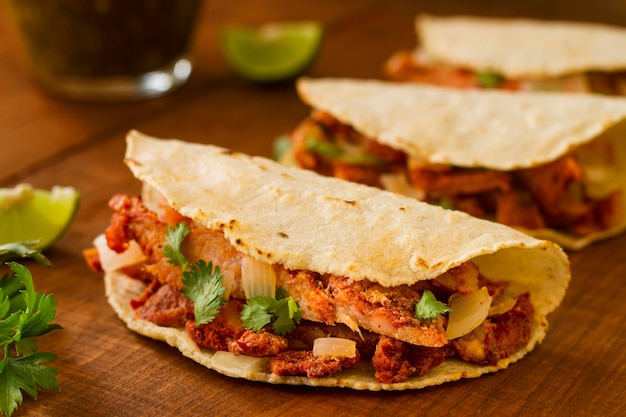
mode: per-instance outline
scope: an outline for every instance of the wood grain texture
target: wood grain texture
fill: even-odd
[[[420,391],[368,393],[349,390],[268,385],[224,377],[181,357],[173,348],[129,332],[106,303],[101,277],[85,267],[81,253],[108,224],[110,213],[106,202],[115,192],[138,193],[139,186],[122,163],[125,133],[132,127],[153,135],[215,144],[250,153],[270,156],[272,139],[294,127],[309,111],[299,100],[291,83],[268,86],[253,85],[230,72],[217,48],[217,32],[227,23],[258,23],[267,21],[316,19],[323,22],[327,31],[324,46],[309,76],[382,77],[382,62],[397,48],[414,46],[412,17],[419,12],[525,16],[622,23],[626,21],[626,6],[618,0],[591,2],[558,0],[517,2],[480,0],[475,2],[422,0],[382,2],[373,0],[239,1],[215,0],[206,3],[194,41],[195,70],[187,86],[160,99],[132,103],[100,104],[73,103],[55,99],[38,90],[21,69],[13,43],[0,41],[0,187],[27,181],[45,189],[55,184],[72,185],[82,192],[81,206],[75,224],[48,254],[55,266],[50,270],[30,263],[38,290],[53,293],[58,302],[57,322],[65,328],[42,337],[40,348],[57,353],[60,390],[42,392],[36,401],[28,396],[14,416],[294,416],[298,415],[367,416],[395,415],[450,416],[616,416],[624,413],[626,378],[626,234],[571,254],[573,279],[562,306],[549,316],[551,326],[545,342],[523,360],[504,371],[477,379],[462,381]],[[5,21],[0,26],[0,36],[8,31]]]

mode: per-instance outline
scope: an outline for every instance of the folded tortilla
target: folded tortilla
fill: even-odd
[[[620,191],[626,197],[626,101],[617,98],[559,93],[539,93],[452,89],[418,84],[390,82],[374,80],[301,78],[296,85],[302,100],[314,109],[327,113],[366,136],[416,159],[432,164],[444,164],[468,168],[485,168],[498,171],[507,171],[540,166],[555,160],[570,151],[576,151],[584,172],[584,182],[588,193],[593,196],[601,196]],[[620,222],[609,229],[585,236],[577,236],[559,231],[546,229],[525,231],[537,237],[550,239],[567,248],[579,249],[595,241],[617,234],[626,228],[626,216],[622,216]],[[598,145],[609,154],[597,159],[592,157],[592,147]],[[622,197],[621,210],[626,214],[626,199]]]
[[[596,23],[589,23],[524,19],[488,18],[464,16],[441,17],[429,15],[421,15],[416,18],[415,25],[421,48],[436,60],[482,71],[492,71],[511,78],[528,77],[540,78],[547,77],[555,77],[578,72],[593,71],[611,72],[626,69],[626,56],[622,52],[626,47],[626,28]]]
[[[528,91],[560,91],[574,93],[598,93],[606,95],[626,95],[626,58],[622,52],[626,46],[626,28],[596,23],[538,20],[515,18],[491,18],[471,16],[436,16],[423,14],[416,17],[415,26],[418,44],[412,51],[402,49],[393,54],[385,63],[385,72],[389,78],[399,81],[410,81],[462,88],[493,88]]]
[[[546,315],[560,305],[570,278],[568,259],[560,247],[548,241],[538,240],[507,227],[471,217],[461,212],[446,210],[378,189],[318,175],[309,171],[282,165],[268,159],[250,156],[215,146],[156,139],[132,130],[127,137],[126,163],[136,177],[162,195],[173,209],[210,229],[221,230],[233,246],[245,254],[261,261],[281,265],[290,270],[305,270],[345,277],[355,281],[366,280],[390,287],[430,280],[471,259],[485,276],[495,281],[505,280],[530,292],[534,313],[531,336],[527,344],[512,355],[490,366],[473,364],[456,359],[448,359],[427,374],[400,383],[382,384],[377,381],[370,366],[362,364],[328,377],[314,378],[274,375],[261,366],[258,358],[250,358],[249,366],[240,361],[232,365],[233,354],[198,348],[183,329],[162,327],[138,318],[129,303],[143,292],[145,284],[118,271],[106,273],[106,291],[109,302],[123,321],[134,331],[177,347],[186,356],[225,375],[272,383],[343,387],[364,390],[397,390],[421,388],[499,370],[520,359],[543,340],[547,327]]]

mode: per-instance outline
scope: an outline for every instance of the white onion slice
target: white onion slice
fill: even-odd
[[[239,375],[248,375],[257,372],[265,372],[266,368],[267,358],[259,357],[254,357],[243,355],[236,355],[227,351],[216,351],[211,361],[211,367],[216,370],[224,372],[228,375],[234,374]]]
[[[234,277],[234,272],[231,270],[224,270],[222,271],[221,272],[223,277],[222,280],[222,285],[225,289],[223,296],[226,300],[229,300],[230,296],[230,295],[235,284]]]
[[[409,183],[405,174],[401,173],[388,173],[379,175],[379,179],[384,189],[401,195],[414,198],[422,201],[425,197],[425,193],[423,191],[416,188]]]
[[[335,337],[322,337],[314,340],[313,347],[313,356],[324,356],[341,357],[354,358],[356,355],[356,342],[348,339]]]
[[[276,274],[272,265],[257,260],[247,255],[242,262],[242,285],[246,298],[252,298],[258,296],[262,296],[275,298],[276,286]]]
[[[489,316],[491,316],[503,314],[511,310],[515,306],[517,299],[509,295],[505,294],[501,294],[493,300],[489,310]]]
[[[450,298],[448,304],[452,310],[449,314],[448,319],[448,324],[446,332],[449,340],[461,337],[475,329],[488,317],[492,299],[488,292],[487,287],[484,287],[472,293],[464,295],[457,293],[453,294]]]
[[[100,261],[102,268],[105,272],[110,272],[118,270],[125,267],[137,264],[143,261],[147,258],[143,253],[139,245],[136,241],[131,241],[129,246],[123,253],[117,253],[108,247],[105,235],[103,234],[97,236],[93,242],[94,246],[97,248]]]

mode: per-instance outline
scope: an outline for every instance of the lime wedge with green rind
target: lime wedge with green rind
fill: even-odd
[[[36,189],[28,184],[21,184],[13,188],[0,188],[0,245],[13,242],[37,241],[35,248],[41,250],[48,248],[62,236],[74,220],[80,201],[80,193],[71,187],[54,186],[51,190]]]
[[[259,27],[233,26],[225,27],[220,34],[220,45],[225,58],[235,71],[247,79],[260,82],[274,82],[293,78],[303,73],[314,61],[322,44],[323,28],[319,22],[311,21],[302,22],[286,22],[268,23]]]

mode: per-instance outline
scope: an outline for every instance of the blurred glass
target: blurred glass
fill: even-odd
[[[186,82],[192,69],[189,53],[190,44],[202,0],[10,0],[9,17],[22,44],[25,61],[36,82],[51,94],[74,99],[104,101],[141,99],[159,96],[175,89]]]

